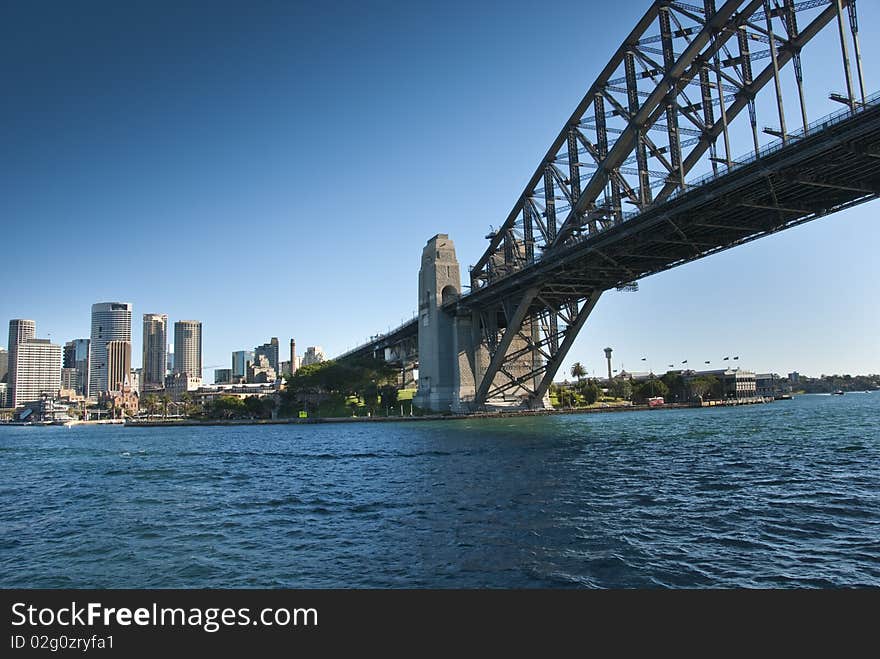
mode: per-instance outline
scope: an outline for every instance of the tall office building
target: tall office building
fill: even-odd
[[[19,344],[35,337],[35,321],[22,319],[12,319],[9,323],[8,356],[7,393],[7,404],[14,407],[16,398],[15,390],[16,382],[16,357]]]
[[[248,363],[253,363],[255,359],[254,351],[236,351],[232,353],[232,378],[234,382],[239,378],[245,378],[247,375],[247,369]]]
[[[110,341],[106,343],[107,365],[108,391],[122,391],[124,386],[130,384],[131,366],[131,341]]]
[[[77,387],[77,369],[62,366],[61,373],[61,382],[60,389],[66,392],[71,392],[76,393]]]
[[[268,343],[256,347],[254,351],[255,355],[255,359],[262,355],[266,357],[270,365],[278,374],[280,371],[280,365],[279,342],[277,337],[272,337]]]
[[[107,344],[113,341],[122,341],[131,342],[131,321],[132,307],[131,303],[109,302],[92,304],[92,319],[90,352],[89,397],[96,397],[102,392],[109,391],[111,383],[108,376],[108,367]]]
[[[141,390],[146,391],[164,387],[167,358],[167,324],[168,318],[166,314],[143,314],[143,355],[141,385]]]
[[[15,376],[13,384],[11,406],[16,407],[22,404],[39,400],[43,394],[56,395],[61,387],[61,375],[62,353],[61,346],[52,344],[48,339],[29,338],[16,345]]]
[[[0,348],[0,382],[6,382],[8,371],[8,350]],[[0,399],[0,404],[4,403],[2,399]]]
[[[73,383],[73,388],[77,394],[88,396],[90,341],[89,339],[76,339],[65,343],[63,353],[63,363],[62,365],[64,369],[74,369],[76,373]],[[66,384],[70,384],[69,380]]]
[[[202,366],[202,325],[200,321],[182,320],[174,323],[174,373],[185,374],[193,378],[201,378]]]

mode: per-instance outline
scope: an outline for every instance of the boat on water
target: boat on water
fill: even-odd
[[[832,391],[831,395],[840,395],[840,396],[844,395],[845,392],[842,390],[837,390],[833,392]]]

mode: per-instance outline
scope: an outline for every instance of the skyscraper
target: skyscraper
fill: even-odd
[[[6,382],[8,371],[8,350],[0,348],[0,382]],[[0,404],[2,404],[4,400],[0,399]]]
[[[128,341],[110,341],[106,343],[107,361],[108,385],[107,390],[112,391],[122,391],[125,384],[130,384],[131,360],[131,343]]]
[[[261,355],[265,356],[269,362],[269,364],[278,374],[280,371],[280,367],[279,342],[277,337],[272,337],[270,342],[256,347],[254,351],[255,355],[255,359]]]
[[[236,351],[232,353],[232,377],[234,382],[239,378],[245,378],[247,375],[247,364],[253,362],[255,358],[254,351]]]
[[[7,380],[8,384],[7,391],[8,405],[14,406],[16,398],[15,390],[16,382],[16,362],[18,346],[22,343],[35,337],[35,321],[22,319],[12,319],[9,323],[8,358],[8,375]],[[60,371],[59,373],[59,384],[60,382]]]
[[[63,368],[75,369],[76,373],[74,381],[74,389],[77,394],[88,396],[89,378],[90,339],[76,339],[68,342],[64,345],[63,358]]]
[[[174,323],[174,373],[186,374],[194,378],[201,378],[202,364],[202,325],[200,321],[182,320]]]
[[[166,314],[143,314],[143,368],[141,382],[141,389],[145,391],[162,388],[164,383],[167,359],[167,322],[168,318]]]
[[[102,392],[110,390],[110,382],[108,376],[107,344],[112,341],[124,341],[131,342],[131,321],[132,307],[131,303],[109,302],[92,304],[92,316],[90,358],[89,396],[96,397]]]
[[[11,405],[16,407],[22,404],[39,400],[43,394],[55,395],[59,391],[61,383],[61,365],[62,361],[61,346],[52,344],[48,339],[29,338],[16,345],[15,375]]]

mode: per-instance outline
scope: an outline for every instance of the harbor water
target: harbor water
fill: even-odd
[[[0,427],[0,587],[220,588],[675,587],[823,587],[880,586],[880,392],[800,396],[791,401],[742,407],[421,422],[213,427]]]

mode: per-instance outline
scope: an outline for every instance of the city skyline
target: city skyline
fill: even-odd
[[[522,80],[542,81],[543,65],[529,50],[498,46],[527,40],[549,57],[570,58],[577,22],[561,20],[577,6],[563,1],[535,17],[526,4],[511,3],[508,16],[462,3],[347,10],[343,21],[332,7],[302,17],[296,8],[275,7],[252,17],[225,8],[208,27],[195,6],[182,5],[171,17],[145,6],[89,15],[76,36],[65,29],[67,8],[58,7],[49,21],[35,9],[15,6],[3,45],[15,94],[2,110],[10,149],[21,157],[1,171],[6,215],[16,219],[7,236],[9,244],[24,244],[35,225],[57,232],[73,223],[88,231],[92,248],[137,262],[183,242],[204,255],[188,272],[161,268],[145,277],[51,243],[41,256],[45,267],[28,267],[24,250],[11,253],[10,288],[50,287],[72,272],[70,291],[48,304],[35,296],[3,296],[0,318],[34,318],[55,344],[89,335],[87,309],[96,300],[130,300],[136,314],[159,310],[172,319],[198,317],[206,328],[203,365],[228,364],[230,351],[252,348],[272,336],[297,335],[302,345],[322,344],[330,358],[411,316],[415,308],[419,253],[428,237],[443,231],[456,241],[463,270],[483,252],[487,227],[500,224],[535,164],[605,61],[578,60],[577,74],[524,94]],[[685,359],[699,363],[737,353],[745,367],[811,374],[880,372],[880,349],[874,335],[880,312],[868,284],[876,279],[873,257],[880,235],[874,202],[641,281],[639,293],[607,293],[599,302],[559,374],[579,360],[598,375],[604,371],[603,347],[614,347],[615,367],[639,368],[644,357],[656,372]],[[595,21],[609,25],[590,46],[602,54],[616,47],[648,3],[634,2],[596,8]],[[806,89],[812,116],[840,108],[826,98],[840,79],[836,67],[825,75],[812,59]],[[270,255],[259,265],[223,269],[217,256],[243,242]],[[867,89],[877,90],[877,46],[864,43]],[[340,152],[345,158],[345,186],[313,172],[333,170]],[[142,330],[135,322],[131,337],[135,367],[141,366]],[[880,21],[880,7],[860,5],[864,23]],[[329,33],[346,46],[343,53],[323,42]],[[270,284],[255,287],[249,268]],[[223,292],[202,294],[205,281]],[[739,140],[734,151],[746,154],[750,146]],[[31,92],[32,77],[46,82]]]

